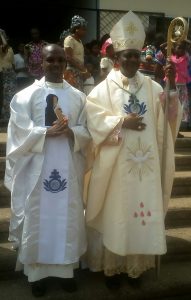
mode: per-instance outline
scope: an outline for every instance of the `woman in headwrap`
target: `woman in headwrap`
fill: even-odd
[[[7,121],[9,119],[10,115],[10,102],[16,91],[16,75],[14,69],[14,55],[12,47],[9,46],[7,37],[5,31],[1,30],[0,31],[0,52],[3,82],[3,96],[2,115],[2,119],[6,120]]]
[[[101,56],[102,56],[100,64],[101,74],[101,79],[104,80],[107,76],[114,66],[115,59],[115,55],[113,47],[111,38],[108,38],[104,43],[101,48]]]
[[[77,15],[72,18],[71,23],[70,29],[70,33],[64,40],[64,48],[66,56],[67,63],[67,67],[64,76],[65,80],[66,80],[72,85],[82,91],[83,91],[83,81],[92,75],[88,72],[84,65],[84,47],[81,40],[82,38],[86,33],[87,23],[85,19],[80,16]]]

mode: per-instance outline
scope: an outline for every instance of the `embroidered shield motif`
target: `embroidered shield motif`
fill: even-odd
[[[44,185],[44,189],[49,192],[53,193],[57,193],[66,189],[67,187],[67,183],[66,179],[61,180],[61,176],[60,176],[58,171],[55,169],[54,169],[49,177],[50,180],[45,179],[43,183]]]
[[[145,114],[147,110],[146,108],[146,104],[144,102],[140,103],[139,102],[139,101],[136,96],[136,95],[131,94],[129,98],[129,104],[124,104],[124,109],[127,114],[134,113],[138,114],[140,116]]]

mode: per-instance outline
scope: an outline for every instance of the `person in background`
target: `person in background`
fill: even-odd
[[[106,40],[110,38],[110,34],[108,33],[104,34],[100,39],[100,49],[101,49]]]
[[[42,64],[42,50],[44,46],[48,44],[46,41],[42,40],[40,36],[40,32],[38,28],[32,28],[30,32],[32,41],[25,45],[25,53],[27,61],[29,75],[30,75],[32,81],[34,81],[36,79],[41,79],[44,73],[43,71]]]
[[[89,77],[85,80],[84,79],[84,84],[83,89],[85,94],[88,95],[95,86],[95,80],[93,76],[94,75],[92,75]],[[93,70],[94,68],[92,64],[88,63],[85,64],[85,65],[89,73],[91,74],[93,74]]]
[[[190,115],[191,117],[191,43],[190,39],[186,41],[188,41],[187,49],[188,61],[188,68],[189,78],[189,82],[187,84],[188,93],[189,103],[189,107]],[[191,118],[190,116],[188,127],[188,130],[191,131]]]
[[[86,237],[82,196],[86,146],[89,142],[90,137],[86,127],[86,115],[84,110],[85,102],[85,95],[67,83],[63,78],[63,72],[66,65],[66,61],[63,48],[55,44],[51,44],[43,48],[43,67],[45,75],[40,81],[36,80],[33,84],[16,94],[11,102],[11,116],[8,128],[5,185],[11,191],[12,199],[12,216],[10,222],[10,229],[9,240],[18,244],[18,256],[16,270],[20,270],[24,268],[24,272],[32,286],[32,292],[34,296],[39,297],[44,295],[46,291],[46,285],[44,279],[48,277],[61,277],[63,289],[69,292],[75,291],[77,287],[74,278],[74,269],[78,268],[80,257],[86,252]]]
[[[186,40],[176,44],[173,51],[173,55],[171,57],[172,62],[175,64],[176,74],[176,79],[175,77],[176,84],[177,90],[178,88],[179,97],[183,110],[183,115],[180,130],[183,130],[188,129],[190,120],[190,110],[189,105],[188,90],[187,85],[191,80],[191,78],[189,74],[189,59],[188,54],[186,51],[187,44]],[[180,138],[182,134],[179,133]]]
[[[96,85],[99,83],[100,79],[100,59],[101,61],[100,50],[99,41],[95,40],[92,40],[90,43],[86,44],[86,49],[88,49],[88,53],[85,56],[85,65],[92,65],[92,69],[91,73],[94,79]]]
[[[26,58],[24,50],[25,44],[23,43],[19,43],[18,46],[18,53],[14,55],[14,66],[16,74],[17,92],[23,89],[29,85],[30,83],[30,78],[28,72],[28,67],[26,62]]]
[[[5,37],[5,33],[3,29],[0,29],[0,118],[1,120],[1,116],[3,105],[3,63],[4,49],[6,48],[7,44],[6,38]]]
[[[114,66],[115,58],[115,54],[114,49],[113,47],[111,38],[110,38],[106,40],[102,46],[101,51],[101,55],[102,57],[100,63],[101,74],[100,75],[101,79],[104,80],[107,76]]]
[[[160,50],[159,48],[155,55],[155,81],[159,83],[164,89],[165,86],[165,74],[164,69],[166,65],[167,47],[167,43],[165,42],[160,45]]]
[[[3,78],[3,97],[2,114],[2,118],[6,121],[8,121],[10,116],[10,102],[16,91],[16,75],[14,69],[14,53],[12,47],[9,45],[7,36],[5,32],[1,32],[1,42],[2,40],[1,49],[2,68]]]
[[[72,85],[78,89],[82,91],[83,91],[83,85],[84,80],[91,76],[91,75],[86,68],[84,64],[84,47],[81,40],[85,35],[86,34],[87,22],[85,19],[80,16],[77,15],[72,18],[71,23],[70,30],[70,34],[64,38],[64,48],[66,56],[67,63],[67,67],[64,74],[64,78]]]
[[[145,45],[141,51],[141,60],[139,68],[139,71],[145,75],[149,76],[152,79],[156,78],[155,77],[155,58],[156,48],[154,44],[155,38],[155,31],[151,28],[149,28],[146,33]]]

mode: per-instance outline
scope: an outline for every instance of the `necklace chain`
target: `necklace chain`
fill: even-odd
[[[111,79],[117,86],[126,92],[130,95],[136,95],[141,88],[142,88],[143,82],[142,83],[137,90],[133,93],[127,90],[121,86],[119,85],[121,84],[119,84],[112,79]]]

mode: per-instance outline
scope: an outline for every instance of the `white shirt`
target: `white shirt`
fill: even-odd
[[[14,61],[15,69],[17,72],[17,69],[26,68],[26,63],[24,59],[21,55],[22,54],[17,53],[19,54],[15,54],[14,57]],[[23,77],[27,78],[28,77],[28,73],[25,71],[21,71],[17,73],[16,74],[17,78]]]

